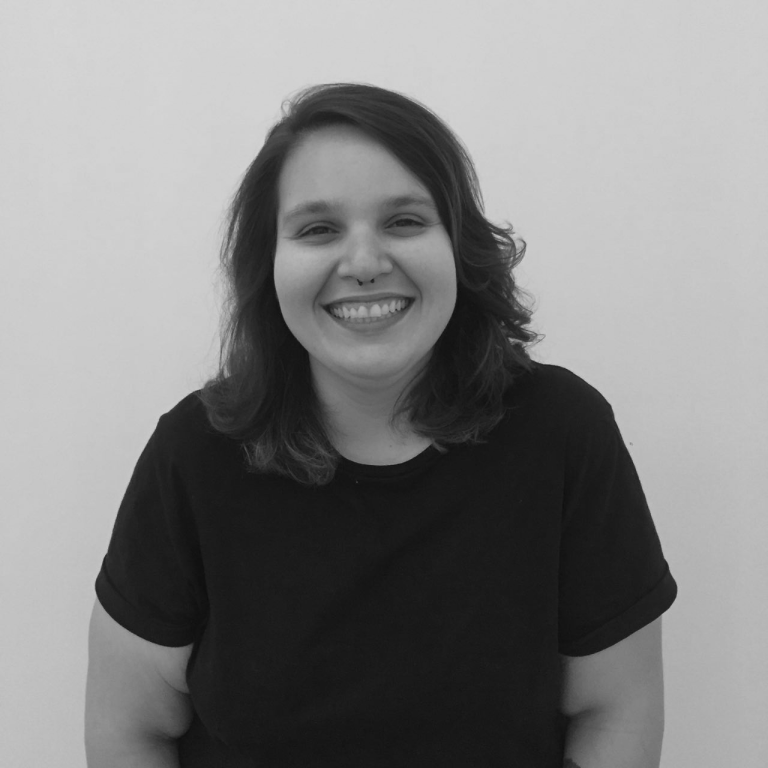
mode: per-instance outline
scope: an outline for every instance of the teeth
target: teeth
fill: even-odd
[[[345,306],[335,306],[330,309],[331,314],[337,317],[349,320],[360,319],[371,319],[384,317],[402,310],[408,305],[408,300],[393,300],[387,304],[374,304],[369,308],[365,305],[349,308]]]

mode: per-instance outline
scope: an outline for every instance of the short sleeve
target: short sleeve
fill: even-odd
[[[640,480],[608,403],[603,400],[601,407],[589,410],[574,421],[569,434],[566,460],[559,582],[559,651],[566,656],[584,656],[599,652],[619,642],[659,617],[676,600],[677,586],[666,562]]]
[[[177,647],[192,643],[206,611],[200,552],[191,511],[186,498],[181,474],[175,465],[172,442],[164,430],[162,416],[138,460],[119,508],[107,552],[95,583],[97,597],[111,617],[129,631],[153,643]]]

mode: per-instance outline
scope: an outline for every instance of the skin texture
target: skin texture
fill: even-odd
[[[566,758],[563,768],[599,768],[626,765],[659,768],[664,732],[664,695],[662,649],[662,616],[626,638],[601,652],[582,657],[562,657],[565,662],[561,711],[570,718],[565,745]]]
[[[336,126],[320,129],[304,139],[286,160],[279,183],[278,228],[274,272],[276,294],[287,326],[309,354],[312,375],[321,400],[332,410],[339,433],[364,445],[394,438],[385,425],[395,400],[414,373],[422,368],[450,319],[456,303],[456,275],[451,242],[435,208],[416,204],[386,206],[386,198],[411,194],[434,200],[419,180],[386,149],[353,127]],[[339,325],[322,306],[349,296],[381,292],[413,297],[415,301],[400,322],[380,331],[363,334]],[[300,204],[315,200],[338,201],[338,207],[330,212],[308,214],[286,221],[286,214]]]
[[[118,755],[132,755],[136,761],[130,764],[148,766],[162,764],[139,759],[166,749],[162,745],[165,741],[180,738],[188,729],[193,719],[193,711],[184,677],[186,665],[193,645],[178,648],[157,645],[135,635],[116,622],[95,598],[89,628],[85,715],[85,742],[89,766],[125,765]]]
[[[568,717],[574,717],[586,712],[603,712],[621,716],[630,722],[637,717],[642,719],[649,708],[663,721],[664,707],[663,659],[662,648],[662,616],[618,643],[600,652],[582,657],[560,656],[563,663],[563,688],[560,710]]]

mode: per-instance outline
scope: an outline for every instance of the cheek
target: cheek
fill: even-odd
[[[290,293],[293,280],[293,276],[296,272],[296,260],[291,258],[289,253],[287,253],[283,250],[277,250],[274,262],[274,281],[276,290],[279,297],[284,296]]]
[[[436,286],[436,294],[435,298],[440,310],[441,320],[440,318],[441,331],[445,329],[451,318],[455,309],[457,297],[457,281],[452,252],[450,253],[449,260],[435,280]]]
[[[457,293],[457,282],[455,264],[451,247],[443,250],[437,258],[435,252],[431,253],[429,258],[422,262],[422,266],[420,278],[422,285],[427,286],[431,294],[431,302],[450,309],[451,313],[455,304]]]
[[[311,265],[304,260],[298,259],[285,252],[277,252],[274,265],[274,278],[275,289],[281,308],[285,315],[305,310],[316,294],[318,289],[318,275],[314,274]]]

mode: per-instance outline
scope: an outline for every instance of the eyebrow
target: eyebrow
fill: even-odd
[[[329,213],[338,210],[343,207],[343,203],[337,200],[325,201],[321,199],[300,204],[288,211],[282,219],[282,223],[286,224],[290,221],[303,215]],[[437,214],[437,209],[435,205],[429,198],[418,195],[410,194],[386,198],[383,202],[384,207],[391,208],[413,205],[419,205],[427,207]]]

